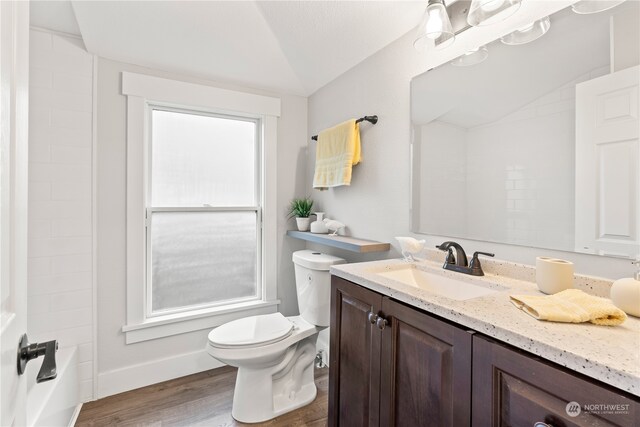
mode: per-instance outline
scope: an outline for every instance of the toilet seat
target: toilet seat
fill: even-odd
[[[235,320],[222,325],[210,332],[208,338],[211,346],[219,348],[240,348],[262,346],[274,343],[282,340],[288,337],[292,332],[294,328],[294,324],[280,313],[277,312],[272,314],[252,316]]]

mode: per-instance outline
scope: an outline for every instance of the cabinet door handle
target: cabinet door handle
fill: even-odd
[[[371,312],[369,312],[367,317],[369,322],[373,325],[376,324],[378,317],[375,313]]]
[[[383,330],[385,328],[388,323],[388,322],[385,318],[377,316],[376,325],[380,330]]]
[[[534,425],[534,427],[553,427],[553,426],[544,422],[535,422]]]

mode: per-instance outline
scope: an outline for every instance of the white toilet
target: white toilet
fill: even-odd
[[[345,263],[344,259],[304,249],[293,254],[299,311],[299,316],[285,317],[279,313],[247,317],[226,323],[211,331],[208,336],[207,350],[210,355],[224,363],[238,368],[233,402],[232,415],[237,421],[251,423],[266,421],[308,404],[314,400],[317,392],[314,380],[314,364],[318,332],[330,325],[330,266]]]

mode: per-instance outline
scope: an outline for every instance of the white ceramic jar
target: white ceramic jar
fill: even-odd
[[[536,282],[538,287],[543,293],[550,294],[554,294],[573,287],[574,269],[573,263],[560,259],[545,257],[536,257]]]

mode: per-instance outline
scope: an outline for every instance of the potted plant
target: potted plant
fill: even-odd
[[[297,225],[299,231],[306,231],[309,229],[310,219],[311,210],[313,205],[313,201],[308,197],[300,199],[293,199],[290,204],[288,215],[288,219],[289,218],[295,217]]]

